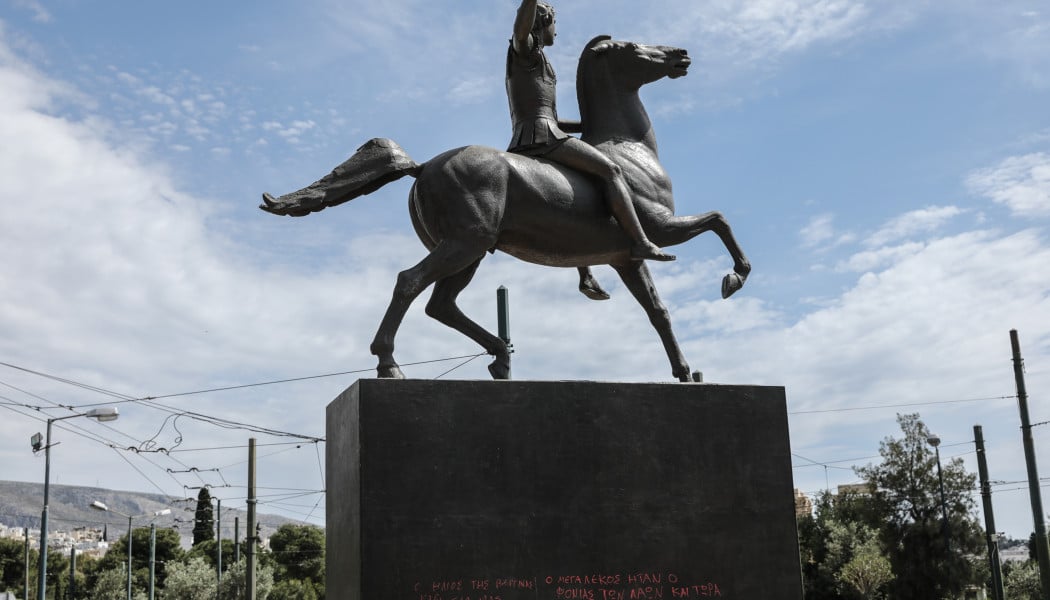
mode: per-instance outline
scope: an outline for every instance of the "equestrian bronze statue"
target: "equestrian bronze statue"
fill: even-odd
[[[468,285],[486,252],[500,251],[538,265],[581,268],[602,264],[611,265],[646,312],[661,339],[676,378],[689,382],[691,372],[672,331],[668,311],[658,296],[649,270],[639,253],[662,254],[658,249],[679,244],[710,230],[719,236],[733,260],[733,272],[723,277],[721,291],[724,299],[743,287],[751,268],[723,215],[718,212],[676,217],[670,179],[659,161],[655,134],[638,92],[642,86],[662,79],[685,76],[691,61],[685,49],[643,45],[599,36],[588,42],[578,62],[577,87],[582,136],[573,142],[584,142],[611,162],[623,181],[642,232],[630,235],[607,199],[607,185],[597,177],[549,158],[473,145],[448,151],[422,164],[414,162],[394,141],[374,138],[324,178],[300,190],[279,197],[263,194],[263,210],[279,215],[303,216],[369,193],[408,174],[416,179],[409,193],[410,218],[416,233],[430,253],[420,262],[399,274],[392,298],[369,350],[378,357],[378,377],[404,377],[393,355],[395,335],[411,302],[431,284],[435,285],[425,313],[476,341],[495,359],[488,367],[493,378],[506,379],[511,369],[508,345],[463,314],[456,304],[457,295]]]

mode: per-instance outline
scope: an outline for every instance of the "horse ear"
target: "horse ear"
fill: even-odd
[[[588,50],[592,51],[597,54],[601,54],[611,46],[607,43],[612,39],[610,35],[599,35],[594,38],[585,45],[585,51]]]

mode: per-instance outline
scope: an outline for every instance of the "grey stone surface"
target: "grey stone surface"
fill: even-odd
[[[719,597],[758,600],[801,599],[801,588],[784,390],[779,387],[571,382],[379,380],[360,380],[329,404],[327,431],[327,597],[331,600],[508,600],[541,599],[620,600]]]

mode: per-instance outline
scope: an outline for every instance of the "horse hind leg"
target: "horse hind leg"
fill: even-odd
[[[378,358],[377,374],[379,378],[405,378],[393,356],[395,335],[410,305],[420,293],[435,282],[456,274],[479,261],[484,256],[485,248],[470,244],[447,240],[440,243],[419,263],[411,268],[399,273],[392,297],[375,337],[370,346],[370,352]]]
[[[473,340],[485,349],[488,354],[495,356],[495,360],[488,367],[493,379],[510,379],[510,354],[506,343],[483,328],[464,314],[456,304],[456,298],[472,279],[481,261],[480,258],[470,266],[450,276],[436,282],[431,298],[426,307],[426,313],[438,321],[462,333]]]

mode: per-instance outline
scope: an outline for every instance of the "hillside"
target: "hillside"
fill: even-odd
[[[122,535],[127,528],[127,517],[90,508],[93,501],[100,501],[115,511],[129,515],[151,515],[158,510],[171,509],[171,514],[154,518],[145,516],[134,519],[134,526],[141,527],[153,522],[159,527],[177,527],[183,536],[191,535],[193,526],[192,522],[196,503],[158,494],[52,484],[50,488],[49,511],[49,531],[70,530],[77,527],[101,527],[106,523],[111,536]],[[0,481],[0,523],[10,528],[39,528],[43,497],[43,483]],[[234,517],[239,517],[241,540],[245,535],[247,520],[246,511],[223,507],[221,516],[222,536],[226,539],[234,536]],[[261,526],[261,534],[264,539],[283,524],[301,522],[275,515],[260,514],[256,517]]]

